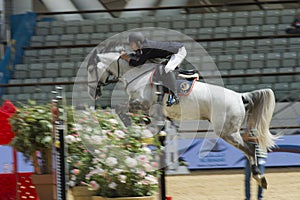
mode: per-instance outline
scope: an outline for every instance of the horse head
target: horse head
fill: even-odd
[[[88,63],[88,85],[89,95],[94,99],[101,97],[102,93],[102,87],[106,85],[120,81],[124,83],[126,91],[129,96],[129,106],[131,111],[140,110],[145,110],[149,109],[152,103],[153,92],[150,86],[150,77],[151,71],[156,65],[147,63],[142,66],[138,67],[133,67],[129,65],[127,61],[120,59],[120,54],[116,52],[103,53],[97,54],[96,49],[89,58]]]
[[[111,83],[116,83],[123,74],[125,69],[122,65],[122,69],[119,65],[120,60],[119,57],[119,53],[117,52],[102,53],[98,54],[96,50],[94,50],[88,60],[87,68],[88,74],[88,91],[91,98],[94,99],[100,98],[102,95],[102,87]]]

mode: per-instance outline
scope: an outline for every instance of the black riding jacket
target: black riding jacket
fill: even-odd
[[[171,55],[176,54],[180,48],[184,46],[182,43],[176,42],[166,42],[156,41],[145,39],[143,43],[142,44],[142,48],[135,51],[135,53],[130,55],[130,58],[129,65],[134,66],[138,66],[144,64],[147,60],[151,59],[160,58],[166,58]]]

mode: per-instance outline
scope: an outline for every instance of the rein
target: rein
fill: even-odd
[[[117,76],[110,80],[108,79],[104,82],[106,83],[100,83],[105,86],[111,84],[111,83],[115,83],[119,81],[120,77],[120,62],[119,62],[121,58],[120,56],[117,60]],[[126,83],[125,90],[127,89],[130,84],[139,78],[148,73],[152,71],[153,70],[152,68],[140,74],[128,82]],[[111,76],[112,72],[106,69],[106,70]]]
[[[137,76],[128,82],[125,87],[125,90],[127,90],[128,86],[133,82],[144,75],[152,71],[154,69],[150,69],[146,71]]]

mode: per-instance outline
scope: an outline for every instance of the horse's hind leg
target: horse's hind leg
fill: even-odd
[[[251,170],[254,178],[260,186],[266,189],[267,187],[267,182],[264,176],[262,176],[258,167],[257,164],[255,152],[255,145],[250,143],[246,143],[242,138],[239,132],[234,132],[236,133],[228,134],[221,134],[221,137],[227,142],[244,152],[248,159],[251,166]]]

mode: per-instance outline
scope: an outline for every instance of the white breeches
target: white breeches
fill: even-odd
[[[185,58],[187,54],[187,52],[184,46],[180,48],[179,49],[177,53],[172,55],[169,61],[165,67],[165,72],[167,73],[171,71],[175,70],[175,69]]]

